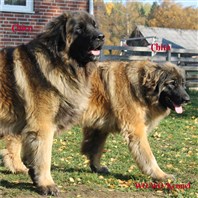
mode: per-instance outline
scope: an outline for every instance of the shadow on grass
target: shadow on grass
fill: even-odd
[[[19,183],[6,181],[7,180],[1,180],[0,183],[1,187],[3,187],[9,189],[13,189],[17,190],[20,189],[27,190],[38,193],[38,192],[35,186],[34,187],[32,183],[28,183],[20,182]]]
[[[52,165],[52,170],[55,171],[66,173],[66,172],[73,173],[91,173],[91,170],[84,169],[80,168],[68,168],[56,166]]]
[[[96,174],[106,176],[104,175],[108,176],[113,177],[116,179],[127,181],[131,179],[134,180],[142,180],[146,179],[141,176],[135,176],[131,174],[128,175],[124,174],[116,173],[112,172],[106,173],[95,173],[90,170],[86,169],[78,168],[62,168],[55,166],[57,167],[53,167],[53,169],[57,171],[61,171],[65,173],[69,172],[70,173],[83,173]]]
[[[0,174],[9,175],[11,175],[14,174],[9,171],[5,170],[0,170]]]
[[[13,173],[11,171],[7,170],[0,170],[0,174],[9,175],[13,175]],[[19,174],[25,174],[23,173],[16,173]]]
[[[112,173],[112,172],[108,175],[112,176],[117,179],[125,181],[132,180],[141,180],[142,178],[141,177],[139,178],[133,175],[125,175],[118,173]]]

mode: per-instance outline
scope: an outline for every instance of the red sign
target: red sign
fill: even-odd
[[[32,26],[28,26],[16,24],[13,24],[12,27],[12,31],[15,32],[29,32],[33,30],[33,27]]]

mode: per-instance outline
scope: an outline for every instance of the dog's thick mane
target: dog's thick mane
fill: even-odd
[[[38,42],[39,41],[46,44],[51,48],[51,52],[52,51],[58,55],[60,51],[64,50],[66,46],[66,24],[67,20],[70,15],[69,13],[63,13],[63,14],[55,18],[50,22],[47,25],[44,31],[45,32],[40,33],[36,38]]]
[[[130,83],[131,89],[133,90],[133,94],[135,94],[137,99],[140,100],[143,104],[152,105],[158,105],[159,96],[164,83],[168,75],[167,71],[163,69],[163,65],[158,65],[160,64],[153,63],[146,61],[142,61],[140,65],[138,61],[134,63],[132,68],[130,63],[127,67],[127,73]]]

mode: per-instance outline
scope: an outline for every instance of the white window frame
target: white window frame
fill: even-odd
[[[25,6],[17,5],[7,5],[5,4],[5,0],[0,0],[0,11],[11,12],[26,13],[33,13],[33,8],[34,0],[26,0],[26,4]]]

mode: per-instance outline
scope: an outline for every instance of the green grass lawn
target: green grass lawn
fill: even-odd
[[[145,192],[155,194],[162,197],[190,197],[188,198],[198,197],[198,191],[197,172],[198,162],[197,157],[198,149],[197,145],[198,129],[198,92],[190,92],[191,98],[191,103],[185,107],[185,112],[181,115],[173,113],[168,117],[162,121],[160,125],[150,134],[149,139],[152,149],[160,167],[166,172],[174,174],[177,180],[170,184],[174,189],[167,189],[165,184],[159,184],[159,188],[153,189],[150,185],[153,184],[151,179],[140,172],[129,153],[127,146],[122,138],[119,134],[110,136],[107,142],[102,160],[102,164],[109,167],[111,173],[107,175],[92,174],[89,168],[87,159],[79,153],[82,136],[81,128],[76,126],[69,131],[55,138],[54,141],[52,163],[52,174],[54,179],[62,192],[72,191],[74,189],[78,189],[78,186],[88,186],[94,189],[102,189],[108,192],[117,191],[130,192]],[[14,196],[25,197],[37,197],[35,190],[31,184],[30,178],[26,175],[20,174],[11,174],[0,164],[0,197],[10,197]],[[136,188],[136,184],[143,184],[144,182],[150,186],[143,188]],[[176,184],[189,184],[190,181],[190,188],[184,189],[182,185],[176,187]],[[0,149],[4,146],[0,141]],[[76,197],[81,197],[80,195]]]

